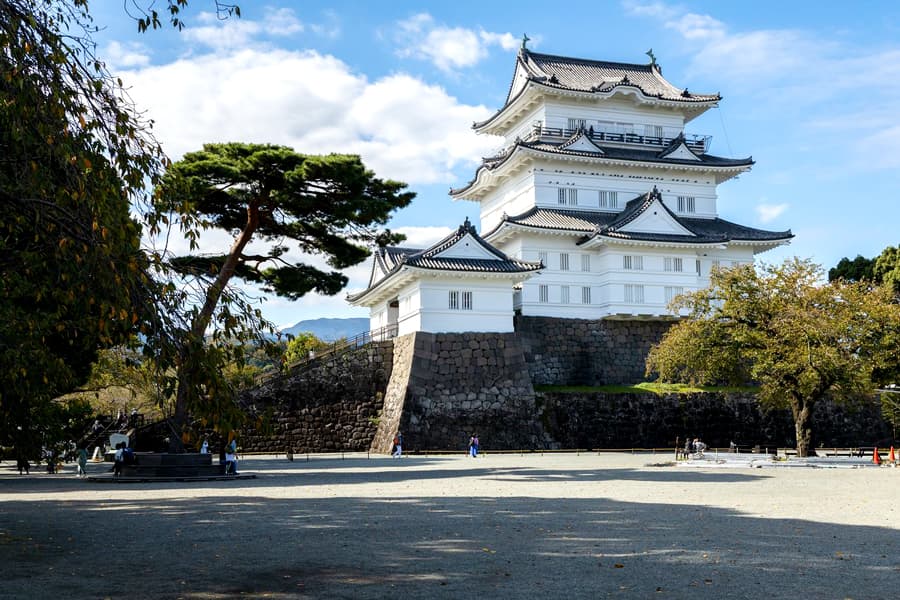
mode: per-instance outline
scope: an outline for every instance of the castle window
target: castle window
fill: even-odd
[[[664,257],[664,271],[669,272],[683,272],[683,259],[680,257]]]
[[[700,259],[696,259],[695,264],[696,275],[699,277],[702,273],[701,265],[701,261]]]
[[[577,188],[561,187],[558,190],[558,204],[563,205],[578,206],[577,195]]]
[[[720,263],[719,259],[713,259],[712,262],[712,266],[715,270],[716,269],[720,268]]]
[[[599,208],[618,208],[617,192],[615,191],[599,191]]]
[[[561,286],[561,303],[568,304],[570,301],[569,286]]]
[[[543,285],[539,285],[539,303],[549,303],[549,290],[548,285]]]
[[[569,271],[569,253],[560,253],[559,258],[559,267],[561,271]]]
[[[585,119],[573,118],[568,118],[567,123],[568,121],[568,130],[575,130],[586,127],[586,123]]]
[[[586,286],[582,288],[582,304],[591,304],[591,288]]]
[[[640,304],[644,303],[644,286],[635,284],[625,284],[624,289],[624,301],[629,303]]]
[[[675,297],[684,293],[684,288],[679,286],[665,286],[664,290],[665,296],[665,301],[668,305]]]
[[[625,255],[623,258],[623,269],[628,270],[643,270],[643,257],[639,256]]]
[[[592,257],[588,254],[581,254],[581,270],[584,272],[590,272],[591,268],[591,263],[590,258]]]
[[[539,261],[545,266],[549,265],[548,264],[548,253],[545,251],[539,251],[538,254]]]
[[[689,196],[677,196],[677,211],[684,213],[695,213],[695,197]]]
[[[462,310],[473,310],[473,295],[471,291],[463,291],[462,294]]]
[[[473,297],[471,291],[463,291],[451,290],[449,293],[449,299],[448,306],[450,310],[472,310],[473,306]]]
[[[644,124],[644,135],[650,137],[663,137],[663,127],[660,125],[656,125]]]

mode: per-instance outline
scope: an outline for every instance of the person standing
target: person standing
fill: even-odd
[[[394,441],[395,447],[394,452],[392,456],[396,458],[402,458],[402,453],[403,437],[402,432],[398,432],[398,433],[395,437]]]
[[[479,446],[479,439],[477,433],[474,433],[470,439],[470,456],[473,458],[477,458],[478,454]]]
[[[208,442],[205,438],[201,446],[199,453],[202,454],[208,454],[209,452],[208,446]]]

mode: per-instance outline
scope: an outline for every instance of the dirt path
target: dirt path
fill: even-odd
[[[262,457],[242,461],[241,470],[259,474],[256,480],[224,482],[143,484],[91,484],[67,475],[19,477],[8,462],[0,465],[0,598],[433,598],[837,598],[897,598],[900,579],[900,469],[685,469],[647,466],[669,457],[555,454],[522,456],[371,458],[314,458],[308,462]]]

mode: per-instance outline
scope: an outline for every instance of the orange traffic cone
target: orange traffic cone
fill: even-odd
[[[889,459],[891,463],[895,463],[896,461],[895,454],[895,450],[893,446],[891,446],[890,449]]]
[[[880,465],[882,461],[881,461],[878,450],[878,449],[877,445],[874,449],[873,454],[873,463],[877,465]]]

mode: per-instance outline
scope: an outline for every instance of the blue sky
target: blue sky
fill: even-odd
[[[774,263],[790,256],[808,257],[829,269],[843,256],[876,256],[885,246],[898,244],[900,151],[900,4],[885,2],[681,2],[605,1],[553,3],[522,0],[513,3],[457,2],[242,1],[240,19],[216,20],[212,0],[192,0],[184,15],[187,28],[139,34],[120,2],[96,1],[90,5],[99,26],[98,52],[125,82],[135,103],[155,122],[156,136],[173,159],[212,140],[282,143],[302,152],[357,152],[379,176],[406,181],[419,197],[390,224],[409,236],[408,246],[431,243],[468,218],[478,223],[477,204],[449,200],[447,190],[469,181],[480,159],[498,148],[500,140],[473,134],[470,123],[490,115],[503,104],[522,34],[526,31],[536,52],[644,64],[650,47],[670,82],[699,93],[721,92],[724,101],[689,125],[688,132],[713,136],[711,153],[728,157],[752,156],[757,163],[750,172],[719,187],[719,216],[739,223],[774,230],[792,229],[797,236],[792,244],[757,257]],[[313,295],[293,303],[270,295],[261,306],[267,317],[281,326],[316,317],[368,316],[346,305],[343,294],[329,299]],[[369,264],[349,270],[351,292],[365,285]],[[209,251],[228,242],[212,236],[203,242]]]

